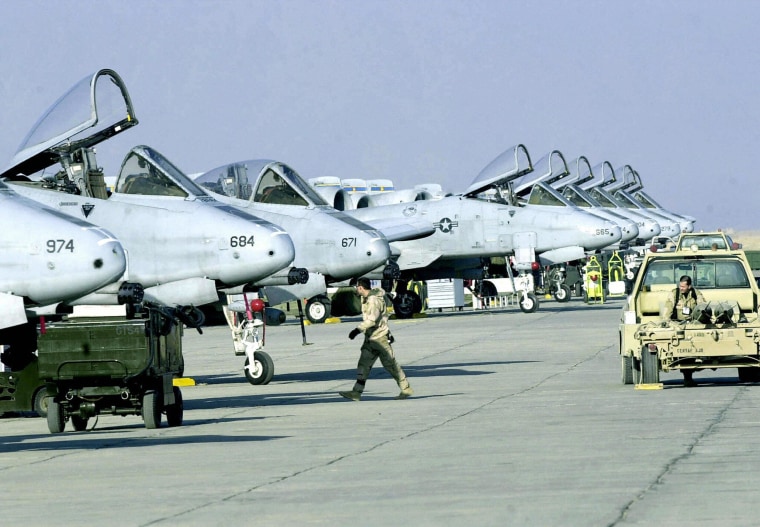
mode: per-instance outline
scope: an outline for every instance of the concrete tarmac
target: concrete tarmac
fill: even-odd
[[[185,334],[186,375],[195,378],[197,385],[181,388],[185,401],[184,426],[147,430],[138,416],[99,416],[85,432],[74,432],[69,422],[63,434],[51,435],[43,418],[17,417],[0,419],[0,488],[2,525],[166,525],[482,526],[757,525],[760,521],[754,502],[760,487],[760,450],[754,448],[760,429],[760,386],[738,383],[735,370],[697,373],[698,388],[684,388],[679,374],[663,374],[664,390],[645,391],[621,384],[617,336],[621,300],[588,306],[576,299],[564,304],[543,300],[538,312],[526,315],[515,308],[430,314],[427,318],[391,321],[396,353],[416,393],[408,400],[394,400],[399,388],[377,362],[361,403],[344,400],[336,392],[352,388],[361,341],[346,338],[359,319],[307,327],[307,347],[295,322],[266,329],[266,350],[275,360],[275,379],[267,386],[252,386],[242,375],[243,358],[234,355],[227,327],[206,327],[202,336],[189,329]]]

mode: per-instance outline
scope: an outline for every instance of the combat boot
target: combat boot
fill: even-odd
[[[338,394],[345,398],[354,401],[360,401],[362,393],[354,390],[350,390],[352,391],[342,391]]]
[[[413,389],[409,386],[406,386],[408,387],[402,389],[398,396],[397,395],[396,399],[405,399],[409,397],[414,393]]]

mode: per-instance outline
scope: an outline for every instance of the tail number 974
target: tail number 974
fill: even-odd
[[[241,247],[254,246],[254,235],[248,236],[240,235],[242,236],[232,236],[230,239],[230,247],[236,248],[237,247]]]

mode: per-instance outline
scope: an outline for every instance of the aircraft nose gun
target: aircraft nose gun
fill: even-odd
[[[307,269],[294,267],[289,270],[288,277],[288,285],[300,284],[304,284],[308,282],[309,277],[309,273]]]

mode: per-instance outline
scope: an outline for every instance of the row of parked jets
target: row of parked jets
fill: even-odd
[[[616,171],[606,162],[592,169],[584,156],[569,164],[557,150],[533,164],[524,145],[513,146],[487,165],[461,194],[444,195],[437,185],[397,191],[390,182],[358,182],[323,177],[307,181],[285,163],[272,160],[252,160],[232,163],[189,177],[155,149],[142,145],[129,150],[115,178],[107,177],[97,160],[94,146],[139,124],[125,84],[116,71],[104,69],[82,79],[49,108],[31,130],[6,169],[0,175],[0,214],[6,227],[0,237],[0,344],[6,345],[6,365],[15,355],[34,352],[37,318],[63,313],[78,305],[117,305],[132,284],[141,284],[146,300],[171,305],[205,305],[242,292],[257,292],[272,305],[305,298],[308,318],[318,321],[329,315],[328,286],[361,276],[390,281],[426,280],[437,278],[481,278],[488,258],[515,254],[520,265],[536,262],[546,265],[584,258],[587,253],[656,236],[692,232],[695,219],[666,211],[643,192],[640,176],[627,165]],[[403,286],[396,300],[405,305]]]

